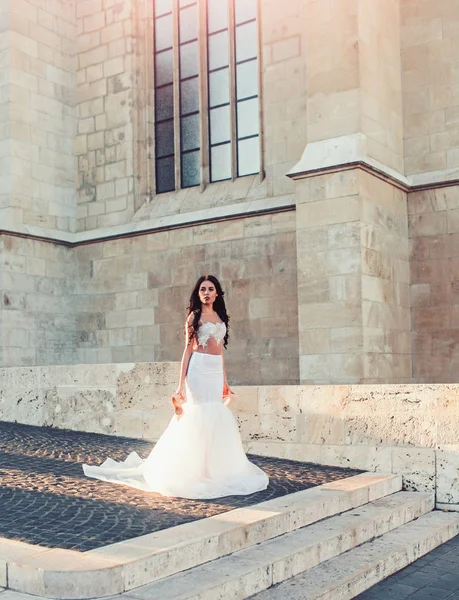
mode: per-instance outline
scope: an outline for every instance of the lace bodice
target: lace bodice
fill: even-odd
[[[197,335],[197,340],[199,345],[206,349],[208,341],[212,336],[220,345],[223,341],[226,333],[226,326],[224,322],[218,323],[214,323],[207,321],[202,323],[199,327]]]

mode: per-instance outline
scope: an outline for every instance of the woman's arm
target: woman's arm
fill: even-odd
[[[190,330],[192,326],[192,322],[193,316],[189,315],[186,322],[185,327],[185,348],[182,356],[180,372],[179,383],[175,395],[183,398],[183,389],[185,384],[185,380],[188,368],[189,363],[193,350],[193,346],[192,341],[190,338]]]
[[[222,353],[222,358],[223,374],[224,378],[223,393],[224,404],[229,407],[229,405],[233,399],[234,395],[234,392],[230,389],[228,385],[225,365],[224,356],[224,350]]]

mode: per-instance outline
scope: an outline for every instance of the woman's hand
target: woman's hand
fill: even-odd
[[[222,396],[224,401],[226,401],[224,403],[227,407],[233,401],[234,397],[234,393],[229,387],[227,383],[225,381],[223,388],[223,392]]]
[[[179,385],[173,395],[174,396],[179,397],[184,401],[185,397],[184,399],[183,387],[184,387],[183,385]]]
[[[171,401],[174,408],[174,411],[177,416],[181,416],[183,413],[183,408],[181,405],[186,401],[181,387],[179,385],[179,387],[173,395],[172,394]]]

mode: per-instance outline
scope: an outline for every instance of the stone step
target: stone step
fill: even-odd
[[[157,597],[163,600],[214,600],[218,598],[244,599],[330,559],[425,514],[433,509],[435,496],[431,493],[400,492],[337,516],[313,524],[200,566],[153,583],[128,593],[129,597],[144,600]]]
[[[347,600],[353,598],[394,573],[402,569],[459,533],[459,514],[434,511],[379,538],[364,544],[299,575],[262,592],[251,596],[251,600]]]
[[[232,511],[84,553],[67,550],[35,548],[35,552],[9,558],[7,548],[0,552],[0,580],[2,571],[10,589],[49,598],[84,599],[119,594],[258,544],[397,492],[401,489],[401,476],[366,473],[271,500],[246,508]]]

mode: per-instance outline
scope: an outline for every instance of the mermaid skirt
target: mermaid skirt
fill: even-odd
[[[169,496],[193,499],[210,499],[233,495],[245,495],[266,489],[269,479],[262,470],[247,459],[242,444],[236,420],[230,410],[222,403],[223,376],[222,356],[194,352],[191,357],[186,380],[186,401],[183,405],[182,417],[173,416],[168,426],[147,458],[143,460],[133,451],[122,464],[109,458],[100,466],[82,465],[85,475],[99,479]]]

